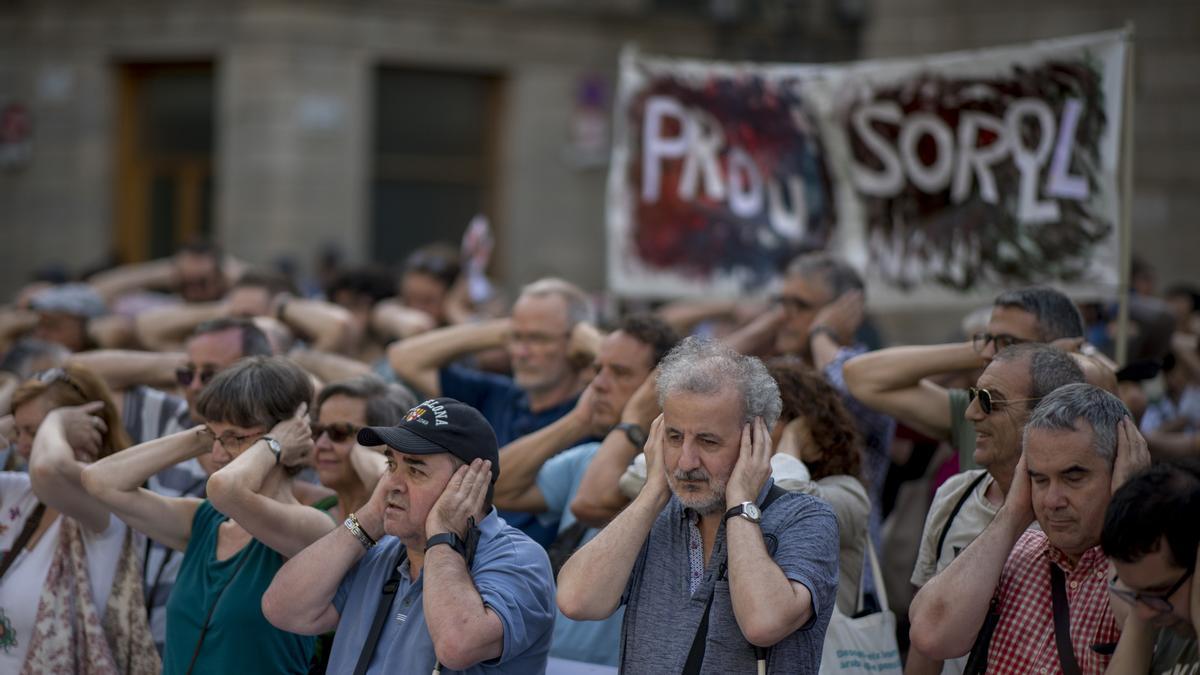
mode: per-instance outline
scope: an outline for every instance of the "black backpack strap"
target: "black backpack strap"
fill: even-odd
[[[703,615],[689,652],[687,660],[682,671],[682,675],[698,675],[703,664],[705,652],[709,618],[715,587],[714,582],[714,589],[710,590]],[[777,484],[773,483],[759,508],[764,512],[773,503],[788,492]],[[726,562],[722,562],[718,571],[718,579],[725,579],[727,572]],[[765,660],[768,649],[755,647],[759,659]],[[768,551],[773,554],[772,546],[768,543]],[[764,534],[764,541],[769,536]]]
[[[934,563],[941,559],[943,548],[952,524],[954,520],[972,494],[989,474],[985,471],[973,481],[957,502],[951,512],[940,534],[936,548]]]
[[[407,549],[402,544],[400,552],[391,568],[391,572],[382,587],[381,595],[371,627],[354,670],[354,675],[363,675],[367,670],[384,625],[390,612],[391,606],[400,581],[400,567],[406,557]]]
[[[1056,564],[1050,563],[1054,628],[1056,645],[1064,675],[1081,675],[1081,671],[1074,655],[1069,632],[1070,628],[1068,602],[1065,584],[1065,576],[1062,570]]]
[[[964,675],[986,675],[988,666],[988,654],[992,638],[1000,617],[999,610],[999,598],[995,594],[990,602],[988,612],[983,625],[980,630],[969,654],[968,660],[964,670]]]

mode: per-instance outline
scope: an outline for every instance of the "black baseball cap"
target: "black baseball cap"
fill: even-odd
[[[453,398],[443,397],[425,401],[412,408],[397,426],[365,427],[359,430],[357,440],[360,445],[367,446],[385,445],[397,451],[409,454],[427,454],[448,453],[469,464],[476,459],[490,460],[493,484],[499,475],[498,441],[490,424],[478,410]]]

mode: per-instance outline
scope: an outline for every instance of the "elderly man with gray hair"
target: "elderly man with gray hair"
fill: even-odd
[[[910,608],[912,642],[921,652],[936,658],[951,658],[970,652],[967,673],[1104,673],[1120,632],[1108,599],[1108,563],[1099,545],[1105,511],[1113,492],[1132,474],[1150,463],[1147,448],[1123,403],[1113,395],[1088,383],[1063,386],[1046,396],[1032,412],[1023,432],[1023,452],[1004,503],[991,524],[951,565],[922,588]],[[1041,529],[1027,529],[1035,519]]]
[[[831,507],[808,495],[783,492],[770,480],[771,428],[782,410],[778,387],[760,360],[738,354],[717,342],[691,337],[683,341],[662,360],[657,386],[663,413],[652,425],[646,446],[647,482],[635,500],[590,542],[569,559],[559,575],[558,604],[564,614],[575,620],[603,620],[624,603],[621,672],[741,673],[757,672],[816,672],[836,592],[839,534]]]

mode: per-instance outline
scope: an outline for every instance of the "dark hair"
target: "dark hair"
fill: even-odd
[[[1036,286],[1004,292],[997,296],[993,305],[1020,309],[1034,315],[1037,321],[1039,342],[1047,343],[1063,338],[1083,337],[1084,333],[1084,324],[1082,316],[1078,308],[1070,298],[1056,289],[1045,286]]]
[[[332,301],[336,294],[347,291],[357,297],[368,297],[372,305],[382,300],[396,295],[396,283],[394,277],[386,270],[377,266],[365,266],[338,273],[328,285],[325,291],[328,298]]]
[[[815,252],[801,255],[792,260],[789,264],[786,271],[787,276],[798,276],[804,278],[820,278],[831,293],[834,299],[849,291],[856,290],[864,290],[864,283],[860,274],[850,265],[824,252]]]
[[[400,384],[387,382],[375,374],[365,374],[360,376],[330,383],[323,387],[318,394],[313,413],[318,413],[325,401],[336,395],[340,395],[363,400],[366,404],[366,425],[371,426],[393,426],[399,423],[408,411],[417,404],[416,396],[406,387]]]
[[[448,289],[454,284],[460,272],[460,265],[458,251],[453,247],[444,243],[436,242],[417,249],[409,255],[404,264],[403,272],[423,274],[435,278]]]
[[[242,359],[216,375],[201,392],[196,402],[196,411],[205,421],[226,423],[245,428],[262,427],[269,429],[279,422],[294,415],[300,403],[312,401],[314,392],[311,380],[305,370],[285,357],[254,356]]]
[[[1164,292],[1163,297],[1168,298],[1179,296],[1186,298],[1189,302],[1191,307],[1190,312],[1194,313],[1200,310],[1200,288],[1190,284],[1175,284],[1170,287]]]
[[[785,357],[772,360],[768,365],[768,371],[778,384],[783,406],[779,424],[783,424],[798,418],[806,420],[814,442],[821,450],[820,458],[807,464],[813,481],[833,475],[849,475],[862,479],[863,458],[862,443],[856,424],[842,402],[839,392],[818,373],[797,359]]]
[[[62,365],[70,355],[70,350],[60,344],[26,336],[15,342],[0,361],[0,370],[14,374],[21,380],[27,379],[33,375],[34,362],[39,359],[48,359],[56,365]]]
[[[627,334],[638,341],[651,347],[652,351],[652,359],[651,368],[655,367],[658,363],[679,341],[679,335],[669,324],[656,315],[648,313],[639,313],[624,317],[619,323],[616,329]]]
[[[241,357],[262,356],[269,356],[273,354],[270,343],[265,334],[252,320],[243,318],[220,318],[201,323],[193,331],[189,339],[203,335],[224,332],[230,330],[239,330],[241,335]]]
[[[1078,364],[1069,354],[1047,344],[1031,343],[1023,343],[1010,346],[997,353],[993,360],[1003,362],[1012,362],[1027,359],[1030,378],[1030,390],[1027,397],[1031,399],[1027,404],[1027,409],[1033,409],[1041,399],[1062,386],[1086,382],[1084,373]]]
[[[264,288],[269,294],[273,296],[279,293],[289,293],[293,295],[299,295],[297,287],[288,276],[276,272],[263,270],[249,270],[241,275],[237,281],[233,284],[232,288]]]
[[[219,269],[221,265],[222,250],[214,242],[200,237],[192,237],[178,247],[177,253],[187,254],[214,258]]]
[[[1200,461],[1194,457],[1170,462],[1157,463],[1127,480],[1113,495],[1107,508],[1101,538],[1101,545],[1106,555],[1115,559],[1131,563],[1158,549],[1161,539],[1166,539],[1171,558],[1177,566],[1190,570],[1195,567],[1197,546],[1200,539]]]

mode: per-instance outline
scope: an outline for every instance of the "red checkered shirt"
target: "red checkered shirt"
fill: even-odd
[[[1000,618],[995,630],[988,654],[988,673],[1021,675],[1062,673],[1054,632],[1050,564],[1056,564],[1064,571],[1069,609],[1071,641],[1076,660],[1083,673],[1103,675],[1111,656],[1098,654],[1091,646],[1102,644],[1116,644],[1120,634],[1109,604],[1107,588],[1107,561],[1099,546],[1087,550],[1072,568],[1063,553],[1051,546],[1044,532],[1030,529],[1019,539],[1004,566],[998,588]]]

